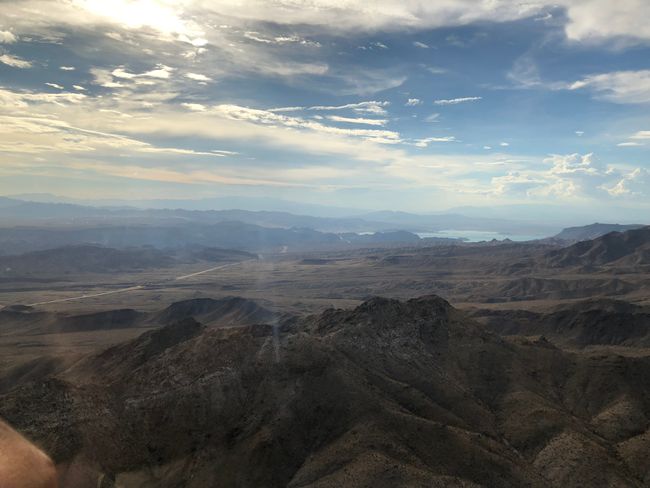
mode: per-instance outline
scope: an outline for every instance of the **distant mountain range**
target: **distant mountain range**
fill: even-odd
[[[54,224],[59,225],[122,224],[172,225],[189,222],[207,224],[229,221],[235,221],[267,227],[295,228],[307,228],[324,232],[381,232],[399,230],[417,233],[429,233],[447,230],[468,230],[507,234],[534,235],[542,237],[558,232],[558,227],[515,220],[471,217],[456,213],[444,214],[417,214],[390,211],[372,212],[333,217],[303,215],[310,209],[296,203],[292,211],[300,209],[301,215],[284,211],[232,209],[215,209],[190,210],[173,206],[180,202],[170,201],[157,201],[152,204],[167,204],[165,208],[137,208],[133,206],[94,206],[58,201],[51,202],[22,200],[13,198],[0,197],[0,226]]]
[[[188,243],[211,247],[221,247],[253,251],[286,249],[295,250],[356,247],[364,245],[409,244],[429,244],[450,242],[448,238],[459,238],[466,233],[476,232],[479,239],[489,240],[510,237],[517,240],[532,240],[546,238],[553,244],[562,245],[595,238],[612,231],[622,231],[642,227],[642,225],[597,224],[567,228],[558,233],[558,228],[552,225],[497,218],[470,216],[458,213],[424,215],[393,211],[375,211],[353,216],[325,217],[266,210],[225,209],[219,210],[190,210],[182,208],[141,208],[122,206],[94,206],[71,203],[44,203],[48,195],[32,195],[44,201],[37,202],[4,197],[0,197],[0,227],[4,227],[0,240],[0,254],[39,250],[46,241],[53,247],[65,245],[91,243],[111,247],[140,246],[177,247]],[[162,206],[180,202],[162,200],[153,202]],[[301,212],[309,209],[300,207]]]

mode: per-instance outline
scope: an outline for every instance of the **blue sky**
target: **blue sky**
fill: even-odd
[[[296,201],[369,209],[394,209],[426,212],[467,205],[548,204],[595,210],[615,207],[650,208],[650,4],[642,0],[588,0],[551,2],[378,0],[372,3],[349,0],[132,0],[79,0],[57,1],[0,1],[0,194],[45,192],[84,198],[193,198],[234,195],[278,197]]]

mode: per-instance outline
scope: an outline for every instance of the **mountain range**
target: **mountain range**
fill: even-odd
[[[32,363],[31,381],[22,382],[0,395],[0,414],[52,454],[64,483],[77,486],[314,487],[356,486],[361,487],[423,486],[454,487],[643,487],[650,478],[648,467],[650,393],[646,379],[650,373],[649,358],[603,353],[595,355],[566,352],[541,337],[502,338],[434,295],[403,302],[376,297],[351,310],[329,310],[317,315],[235,327],[206,327],[189,316],[74,363],[70,368]]]

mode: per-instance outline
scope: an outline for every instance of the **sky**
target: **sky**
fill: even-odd
[[[588,209],[595,215],[609,208],[650,209],[650,3],[645,0],[557,0],[553,2],[489,0],[373,0],[112,0],[0,0],[0,194],[49,193],[79,198],[199,198],[233,196],[266,197],[342,207],[433,212],[461,206],[552,205],[567,212]]]

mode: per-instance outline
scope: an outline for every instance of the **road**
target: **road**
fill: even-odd
[[[163,285],[171,282],[180,281],[205,274],[222,269],[238,265],[251,260],[246,260],[246,261],[224,264],[200,271],[163,280],[157,283],[150,283],[135,285],[115,290],[88,294],[39,302],[28,304],[31,307],[64,302],[81,300],[115,294],[122,293],[127,293],[133,291],[145,289],[149,286]],[[4,306],[0,306],[1,311]]]

